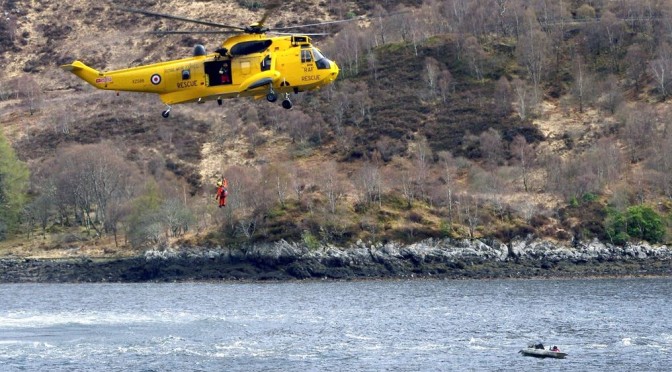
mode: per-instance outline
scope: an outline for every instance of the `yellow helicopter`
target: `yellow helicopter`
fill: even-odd
[[[194,46],[193,57],[118,70],[100,72],[78,61],[60,67],[69,71],[97,88],[108,90],[153,93],[158,94],[167,107],[162,113],[163,118],[168,118],[171,110],[171,105],[192,102],[202,103],[215,100],[221,105],[223,99],[239,97],[265,98],[270,102],[276,102],[279,94],[285,95],[281,105],[286,109],[292,109],[290,94],[317,89],[335,81],[339,72],[337,64],[325,57],[320,50],[312,45],[310,36],[324,34],[294,34],[277,32],[296,28],[342,22],[335,21],[271,29],[263,25],[273,7],[269,7],[259,22],[246,27],[232,26],[132,8],[117,8],[123,11],[193,23],[230,30],[235,30],[240,33],[225,40],[220,48],[213,53],[207,53],[202,45]],[[158,31],[154,34],[224,34],[232,31]],[[266,33],[278,33],[270,36]]]

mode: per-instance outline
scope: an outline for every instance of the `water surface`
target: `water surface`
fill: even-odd
[[[671,308],[672,278],[661,279],[563,280],[396,281],[185,284],[21,284],[0,286],[0,365],[2,370],[100,371],[263,371],[276,370],[299,371],[478,371],[489,370],[660,371],[672,369],[672,328],[667,316]],[[564,360],[528,358],[517,353],[520,348],[535,340],[558,346],[570,355]]]

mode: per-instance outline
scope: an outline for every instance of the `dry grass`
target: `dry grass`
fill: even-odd
[[[84,238],[85,235],[74,233],[63,233],[61,234],[48,234],[44,237],[40,234],[36,234],[27,239],[25,235],[15,237],[5,241],[0,241],[0,257],[47,258],[60,258],[83,257],[97,258],[102,257],[128,257],[138,253],[126,246],[115,247],[114,237],[90,238]]]

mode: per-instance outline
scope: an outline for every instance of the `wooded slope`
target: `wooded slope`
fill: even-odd
[[[56,68],[76,58],[103,70],[187,56],[196,42],[215,49],[217,38],[144,36],[140,31],[181,27],[170,21],[148,19],[85,2],[3,2],[5,17],[0,24],[2,61],[6,66],[0,89],[0,122],[16,153],[30,168],[29,202],[5,222],[6,250],[85,247],[100,255],[180,239],[201,244],[229,244],[282,239],[301,240],[308,244],[395,240],[412,241],[428,237],[493,237],[505,240],[530,235],[559,240],[596,238],[621,244],[629,239],[664,241],[669,227],[672,190],[672,141],[666,101],[671,90],[670,0],[646,6],[637,1],[584,3],[510,0],[483,2],[454,0],[417,2],[303,1],[280,6],[277,22],[293,24],[366,15],[365,20],[347,23],[332,36],[314,42],[341,67],[340,81],[326,89],[293,97],[295,108],[289,111],[263,101],[229,100],[224,106],[198,105],[176,107],[169,121],[158,116],[162,107],[157,97],[97,91]],[[249,2],[120,1],[125,5],[225,23],[247,24],[260,15],[264,4]],[[226,210],[214,208],[214,182],[224,175],[231,183],[231,198]],[[30,232],[48,236],[46,245],[22,242]]]

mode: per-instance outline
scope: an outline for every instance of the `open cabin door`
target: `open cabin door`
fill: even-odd
[[[214,61],[205,62],[205,72],[208,79],[207,85],[210,86],[228,85],[232,84],[231,64],[230,60],[218,60]]]

